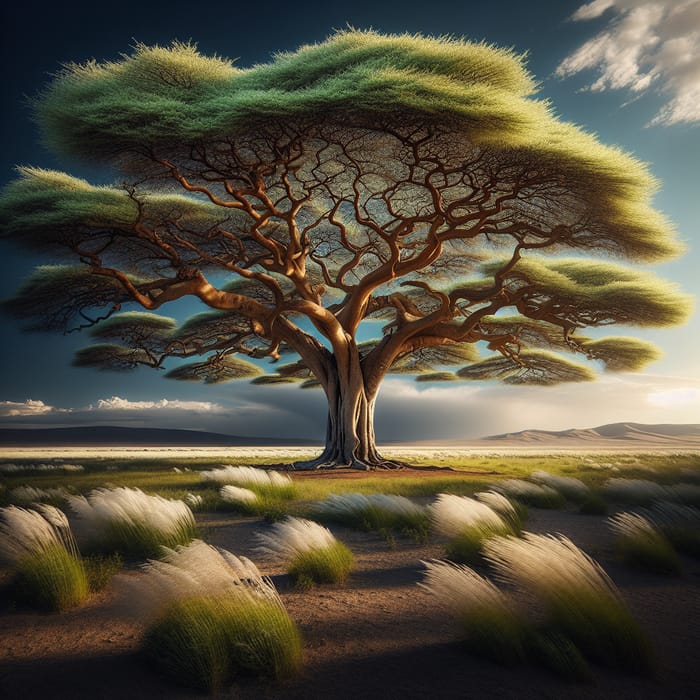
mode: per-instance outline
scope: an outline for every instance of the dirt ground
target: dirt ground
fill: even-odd
[[[248,679],[237,683],[219,697],[270,700],[453,698],[549,698],[637,700],[699,698],[697,679],[700,643],[700,562],[684,559],[681,577],[668,577],[636,572],[616,562],[604,518],[567,511],[531,510],[525,529],[540,533],[562,533],[597,559],[611,576],[656,649],[657,669],[652,678],[642,678],[594,667],[594,683],[581,685],[561,681],[546,671],[530,666],[502,667],[467,654],[459,642],[459,631],[426,591],[416,585],[423,577],[421,561],[442,556],[444,543],[433,539],[426,545],[399,538],[393,545],[378,535],[333,527],[334,534],[351,546],[357,565],[346,584],[319,587],[303,592],[295,591],[279,566],[254,554],[254,533],[267,527],[264,523],[225,514],[198,515],[211,543],[255,559],[262,573],[271,575],[292,618],[299,624],[304,640],[305,667],[300,677],[282,684]],[[108,589],[79,609],[60,614],[42,614],[12,607],[8,601],[0,602],[0,698],[13,699],[189,699],[205,696],[173,685],[146,664],[138,653],[141,627],[125,617],[114,592]]]

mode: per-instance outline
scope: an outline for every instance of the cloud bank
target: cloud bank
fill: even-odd
[[[562,385],[548,388],[459,383],[424,385],[398,378],[388,378],[381,387],[376,413],[376,432],[380,442],[463,440],[527,429],[560,430],[570,428],[586,428],[614,422],[667,423],[700,423],[700,379],[631,374],[606,376],[597,382]],[[300,390],[297,386],[266,387],[264,391],[250,384],[238,383],[221,403],[164,399],[149,401],[135,401],[120,397],[104,398],[84,408],[56,408],[36,399],[23,402],[0,401],[0,422],[5,426],[26,427],[83,425],[112,425],[192,429],[249,437],[323,439],[327,409],[322,391]]]
[[[557,76],[565,78],[586,70],[596,70],[599,77],[586,88],[592,91],[603,91],[611,89],[626,89],[636,96],[652,90],[664,96],[666,102],[649,125],[695,124],[700,122],[700,0],[595,0],[579,7],[571,18],[576,21],[594,20],[606,14],[612,15],[606,27],[563,60],[556,70]]]

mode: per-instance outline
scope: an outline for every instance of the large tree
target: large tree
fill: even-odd
[[[111,167],[124,184],[99,188],[60,172],[24,168],[4,192],[0,214],[5,237],[34,251],[56,255],[58,265],[40,267],[6,306],[34,329],[66,331],[88,327],[99,342],[79,352],[76,364],[121,369],[144,365],[161,369],[168,358],[199,358],[176,364],[167,377],[216,382],[260,375],[259,364],[244,359],[298,355],[272,374],[255,377],[258,384],[297,381],[323,389],[329,405],[326,448],[309,466],[347,465],[373,467],[387,464],[374,446],[373,413],[379,385],[388,372],[415,374],[424,380],[498,380],[515,384],[590,380],[597,365],[610,370],[635,370],[657,357],[655,346],[633,337],[586,337],[584,328],[610,325],[663,326],[683,322],[690,303],[674,286],[628,264],[665,260],[681,252],[670,222],[650,205],[656,184],[644,164],[556,117],[548,104],[533,97],[536,87],[519,54],[487,45],[457,40],[347,31],[245,70],[222,58],[201,56],[193,45],[140,46],[117,62],[68,65],[35,101],[36,116],[48,144],[60,154]],[[182,297],[196,297],[210,309],[180,324],[156,312]]]

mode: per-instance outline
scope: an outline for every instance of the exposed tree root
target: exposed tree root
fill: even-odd
[[[339,468],[348,468],[366,471],[379,470],[397,470],[407,468],[412,468],[412,465],[399,461],[380,458],[371,461],[355,458],[351,460],[335,459],[329,459],[324,454],[319,457],[311,460],[290,463],[291,469],[295,471],[316,470],[325,470]]]

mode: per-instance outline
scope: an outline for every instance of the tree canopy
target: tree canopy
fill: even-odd
[[[387,372],[417,375],[430,381],[485,380],[546,385],[595,379],[597,366],[612,371],[637,370],[660,355],[652,344],[630,336],[588,337],[584,329],[617,324],[642,327],[675,325],[686,319],[691,301],[675,287],[637,266],[667,260],[683,251],[670,222],[651,205],[657,184],[645,164],[557,117],[549,104],[535,97],[536,84],[520,56],[509,50],[463,40],[348,30],[245,70],[220,57],[203,57],[192,44],[137,47],[118,61],[68,65],[35,100],[36,115],[47,144],[63,156],[86,159],[115,169],[124,183],[101,188],[60,172],[23,167],[1,196],[0,221],[4,237],[29,250],[52,254],[57,264],[38,268],[6,307],[29,328],[65,331],[90,326],[98,343],[79,352],[75,364],[120,370],[141,365],[163,368],[168,358],[186,360],[168,371],[169,378],[218,382],[247,378],[261,384],[296,382],[323,389],[330,403],[326,449],[315,465],[380,466],[372,425],[374,401]],[[185,295],[198,298],[209,309],[179,324],[156,312]],[[267,376],[248,358],[278,358],[293,353],[298,357]]]

